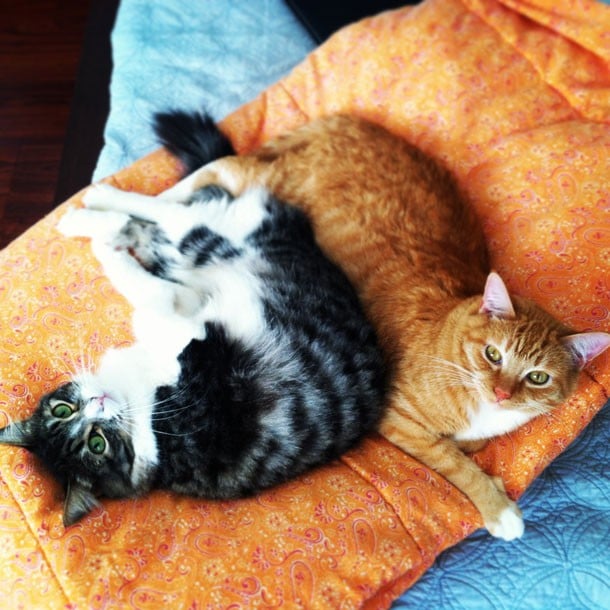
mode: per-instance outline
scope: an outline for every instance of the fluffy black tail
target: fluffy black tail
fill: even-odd
[[[230,141],[220,130],[210,116],[205,113],[188,113],[180,111],[171,111],[155,114],[153,127],[159,142],[164,146],[182,162],[185,167],[185,173],[189,174],[206,164],[221,157],[236,154]]]

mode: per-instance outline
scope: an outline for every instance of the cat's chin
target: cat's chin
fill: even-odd
[[[508,402],[504,407],[500,402],[481,400],[478,404],[470,409],[467,425],[453,436],[456,441],[474,441],[494,437],[511,431],[529,421],[534,415],[518,408],[510,408]]]

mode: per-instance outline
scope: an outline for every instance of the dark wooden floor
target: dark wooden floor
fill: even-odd
[[[0,249],[54,207],[62,151],[65,138],[89,6],[87,0],[0,0]]]

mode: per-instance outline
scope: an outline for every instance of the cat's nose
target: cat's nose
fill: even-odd
[[[511,393],[507,391],[500,387],[495,387],[494,390],[495,395],[498,403],[499,402],[500,402],[507,399],[511,397]]]
[[[101,395],[103,396],[98,396],[92,397],[89,401],[88,405],[87,405],[92,412],[103,411],[104,407],[105,395]]]
[[[102,395],[103,396],[95,397],[91,398],[85,407],[85,415],[89,417],[97,417],[99,414],[104,412],[104,403],[106,396]]]

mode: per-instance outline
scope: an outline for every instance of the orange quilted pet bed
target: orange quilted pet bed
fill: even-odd
[[[305,60],[291,75],[225,120],[224,126],[241,152],[316,116],[339,111],[356,113],[378,122],[445,160],[468,191],[483,219],[496,266],[515,292],[531,297],[576,329],[610,330],[610,232],[607,219],[610,209],[610,8],[590,1],[429,0],[419,6],[385,13],[342,30]],[[0,447],[0,606],[11,608],[321,608],[384,608],[427,569],[437,554],[481,525],[477,511],[456,488],[376,436],[337,462],[252,500],[233,502],[205,502],[158,492],[134,501],[104,501],[104,508],[66,531],[61,524],[61,491],[25,450]],[[130,341],[128,308],[104,278],[85,241],[63,239],[54,229],[61,207],[5,249],[0,256],[0,427],[31,412],[41,394],[63,381],[80,365],[97,362],[106,347]],[[541,419],[490,444],[477,458],[488,471],[501,474],[514,498],[573,440],[605,402],[610,382],[610,359],[606,354],[584,373],[578,393],[551,418]],[[111,178],[118,187],[156,194],[177,180],[178,166],[161,150]]]

